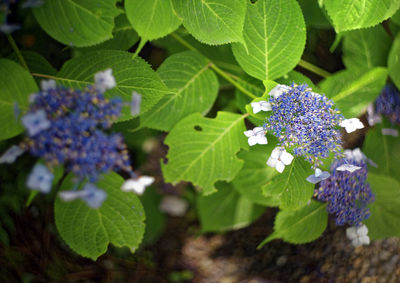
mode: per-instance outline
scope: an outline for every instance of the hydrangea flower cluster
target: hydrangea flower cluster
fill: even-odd
[[[332,172],[329,178],[321,181],[319,188],[315,190],[315,197],[321,201],[328,202],[327,208],[328,212],[334,215],[336,220],[336,225],[344,225],[346,222],[352,226],[360,226],[363,220],[367,219],[370,214],[367,205],[374,200],[374,196],[367,181],[367,166],[366,159],[359,149],[345,151],[345,158],[335,161],[331,167]],[[352,165],[353,168],[358,167],[352,173],[347,170],[336,170],[343,167],[343,165]]]
[[[305,85],[293,86],[281,95],[269,98],[269,101],[272,107],[272,113],[264,125],[264,128],[269,131],[278,138],[280,145],[286,148],[293,148],[293,151],[296,156],[302,156],[316,168],[322,164],[320,160],[328,157],[331,150],[338,155],[341,153],[341,137],[338,125],[344,118],[334,106],[333,102],[324,96],[314,93]]]
[[[386,85],[379,96],[376,101],[376,113],[387,116],[390,121],[394,124],[400,124],[400,95],[396,88],[391,85]]]
[[[22,117],[21,121],[27,131],[28,138],[19,146],[13,146],[0,157],[0,163],[11,163],[24,152],[28,151],[33,155],[42,159],[49,168],[62,164],[70,172],[76,176],[76,186],[70,191],[64,191],[59,194],[61,198],[67,201],[79,198],[83,200],[90,206],[95,208],[99,207],[106,198],[106,193],[94,185],[102,174],[111,171],[124,171],[133,176],[122,186],[122,190],[132,190],[139,194],[143,193],[145,187],[153,183],[154,178],[144,176],[137,178],[131,166],[127,149],[121,134],[117,133],[107,133],[116,119],[120,116],[123,103],[119,98],[107,99],[103,93],[116,85],[111,69],[95,74],[95,85],[86,87],[82,90],[71,89],[56,85],[56,81],[41,81],[41,91],[30,96],[30,107],[28,112]],[[39,164],[33,168],[26,185],[31,189],[47,193],[51,190],[54,175],[45,165]],[[132,96],[131,114],[136,115],[140,109],[140,95],[134,92]],[[76,190],[81,182],[86,182],[82,190]]]

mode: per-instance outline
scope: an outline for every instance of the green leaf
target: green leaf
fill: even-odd
[[[15,114],[15,102],[22,113],[28,109],[28,98],[30,94],[38,91],[37,85],[31,75],[21,66],[13,61],[6,59],[0,59],[0,136],[0,140],[8,139],[17,135],[23,131],[23,128]]]
[[[178,14],[183,20],[183,24],[188,31],[199,41],[208,44],[224,44],[232,42],[243,42],[243,37],[242,33],[246,10],[246,1],[242,0],[172,0],[175,9]]]
[[[263,206],[256,205],[233,189],[233,188],[230,184],[222,183],[217,184],[218,192],[209,196],[203,196],[199,195],[197,198],[197,208],[201,225],[202,232],[219,232],[229,230],[240,229],[250,224],[262,214],[264,210]]]
[[[47,61],[48,60],[38,53],[31,51],[21,51],[22,56],[27,64],[28,68],[31,73],[36,73],[48,75],[55,75],[57,74],[57,70]],[[9,58],[18,63],[19,63],[19,59],[15,53],[12,53]]]
[[[325,11],[321,8],[317,2],[318,1],[310,0],[298,0],[303,12],[307,27],[310,28],[312,27],[320,29],[327,29],[331,28],[331,25],[329,21]]]
[[[368,171],[375,174],[384,175],[390,176],[396,179],[400,182],[400,138],[387,135],[382,135],[382,128],[392,128],[391,124],[387,121],[384,121],[384,123],[375,125],[368,133],[364,142],[363,151],[366,155],[369,158],[379,166],[377,167],[370,166]],[[400,130],[398,126],[396,130]]]
[[[171,0],[125,0],[125,10],[129,21],[140,36],[146,40],[152,40],[163,37],[177,29],[181,23],[181,21],[174,12]]]
[[[373,28],[352,31],[344,34],[343,43],[343,62],[348,69],[354,69],[358,68],[365,69],[370,69],[379,66],[386,66],[387,58],[391,44],[391,39],[382,26],[379,25]]]
[[[143,207],[136,195],[130,193],[122,192],[120,188],[124,179],[115,173],[107,174],[98,184],[98,187],[107,191],[107,198],[99,209],[93,209],[89,207],[81,200],[77,200],[70,202],[65,202],[58,198],[55,201],[55,219],[57,228],[62,238],[69,246],[73,250],[82,256],[96,260],[98,257],[106,252],[109,243],[119,247],[126,246],[133,252],[137,249],[143,237],[145,226],[144,222],[145,218]],[[62,189],[70,189],[72,185],[72,175],[62,183]]]
[[[396,0],[351,0],[353,1],[345,0],[324,0],[324,4],[328,14],[332,20],[335,29],[337,33],[348,30],[371,27],[378,24],[392,16],[400,6],[400,1]]]
[[[400,9],[392,16],[391,21],[393,22],[397,25],[400,26]]]
[[[314,201],[311,201],[310,205],[305,206],[296,211],[281,211],[277,214],[274,225],[274,232],[263,241],[257,248],[260,248],[269,242],[275,239],[281,238],[285,241],[294,244],[302,244],[310,242],[321,236],[327,226],[328,218],[328,214],[326,210],[326,204]]]
[[[244,161],[244,165],[243,167],[232,182],[234,189],[240,193],[244,197],[255,203],[265,206],[278,206],[280,202],[279,198],[276,196],[264,196],[262,188],[268,181],[279,173],[273,168],[266,165],[267,156],[270,154],[276,145],[276,140],[268,136],[268,145],[258,145],[254,146],[248,151],[243,151],[239,152],[238,157]]]
[[[200,112],[204,115],[209,111],[217,96],[218,90],[218,81],[214,72],[210,69],[210,63],[206,58],[195,52],[191,51],[175,54],[167,58],[156,72],[172,92],[164,97],[149,111],[141,116],[141,125],[160,130],[169,131],[179,121],[183,118],[195,112]]]
[[[375,196],[375,201],[369,205],[371,215],[364,222],[368,228],[368,234],[371,239],[372,240],[390,237],[400,237],[400,227],[399,223],[400,215],[400,182],[389,176],[385,175],[379,175],[368,172],[368,181]]]
[[[243,166],[243,161],[236,157],[236,153],[242,148],[248,148],[246,138],[243,133],[246,130],[244,124],[244,119],[247,115],[241,115],[225,112],[218,112],[217,117],[212,119],[202,117],[201,113],[196,113],[189,116],[180,121],[171,131],[165,140],[165,144],[169,146],[167,158],[168,160],[167,164],[161,164],[165,181],[175,184],[180,181],[189,181],[201,188],[204,194],[210,194],[216,191],[214,186],[215,182],[220,180],[231,181]]]
[[[372,103],[379,94],[385,83],[387,76],[387,68],[377,67],[368,71],[360,70],[346,70],[340,71],[322,81],[319,85],[322,91],[328,97],[334,101],[338,109],[343,113],[346,118],[358,117],[366,108],[368,104]]]
[[[51,36],[57,40],[67,45],[82,47],[98,44],[108,39],[112,38],[112,32],[114,25],[114,17],[119,14],[116,4],[117,0],[99,0],[93,3],[93,0],[52,0],[50,1],[44,1],[44,4],[36,8],[33,8],[33,12],[41,27]]]
[[[398,89],[400,89],[400,32],[396,37],[389,54],[388,61],[389,76],[393,81]]]
[[[65,63],[55,79],[60,83],[68,87],[76,88],[80,88],[93,84],[95,73],[110,68],[116,80],[117,86],[106,93],[111,97],[119,97],[127,102],[131,101],[132,92],[135,91],[142,95],[141,114],[145,113],[148,110],[162,98],[166,94],[170,92],[157,74],[144,60],[138,57],[132,60],[131,53],[121,51],[107,50],[102,50],[95,52],[91,52],[84,55],[73,58]],[[131,118],[128,107],[124,107],[121,120],[126,120]]]
[[[290,165],[286,166],[283,173],[274,175],[273,177],[269,179],[263,187],[263,191],[266,196],[270,196],[280,198],[280,208],[287,210],[295,210],[307,204],[307,203],[312,197],[314,190],[314,185],[305,180],[308,176],[312,174],[311,165],[300,157],[295,157]],[[265,157],[269,158],[270,153]]]
[[[300,60],[302,54],[305,46],[306,36],[306,29],[302,13],[298,3],[294,0],[259,0],[254,4],[250,4],[248,8],[243,33],[248,52],[242,44],[235,44],[232,45],[234,55],[242,68],[249,74],[261,80],[272,80],[280,77],[293,69]]]
[[[111,50],[120,50],[125,51],[131,48],[137,42],[139,38],[137,32],[133,29],[131,25],[127,19],[125,14],[121,14],[115,18],[115,26],[112,33],[113,34],[113,38],[106,41],[97,45],[83,48],[78,48],[77,51],[84,52],[95,51],[104,49]]]
[[[277,83],[282,84],[291,85],[293,82],[297,84],[306,84],[313,89],[314,92],[318,92],[318,89],[312,81],[307,77],[301,73],[293,70],[289,72],[282,77],[276,80]]]
[[[157,193],[156,188],[152,187],[147,188],[142,196],[140,196],[141,203],[142,203],[145,211],[146,219],[146,226],[145,233],[143,239],[143,244],[151,244],[155,242],[164,230],[166,218],[164,213],[161,212],[159,208],[161,200],[161,195]]]

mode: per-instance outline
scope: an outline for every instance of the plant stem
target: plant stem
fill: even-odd
[[[235,80],[230,75],[230,74],[225,72],[214,64],[212,62],[211,64],[211,68],[217,73],[229,82],[239,90],[246,95],[251,98],[257,98],[257,96],[248,91]]]
[[[23,67],[29,72],[29,70],[28,66],[23,57],[16,43],[10,33],[9,35],[8,33],[7,38],[12,48],[16,54],[18,59]]]
[[[331,74],[328,72],[306,61],[302,60],[299,60],[301,61],[297,64],[307,70],[312,72],[324,78],[326,78],[330,76]]]
[[[31,73],[31,75],[35,77],[39,77],[44,78],[57,80],[58,78],[54,76],[42,74],[36,73]]]
[[[232,74],[229,73],[223,70],[218,67],[208,58],[206,58],[210,61],[210,65],[212,69],[222,77],[224,78],[234,86],[240,91],[252,99],[253,99],[258,97],[247,90],[237,82],[238,78]],[[184,46],[190,50],[195,51],[199,53],[202,53],[194,47],[188,42],[178,35],[172,32],[171,36],[180,43]]]

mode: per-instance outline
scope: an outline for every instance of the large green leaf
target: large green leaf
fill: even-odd
[[[244,161],[244,165],[243,167],[232,182],[234,189],[240,193],[244,197],[255,203],[266,206],[278,206],[280,202],[278,196],[265,196],[263,193],[262,187],[273,177],[279,174],[275,169],[266,165],[267,156],[270,154],[276,145],[275,139],[268,137],[268,145],[258,145],[254,146],[248,151],[244,151],[239,152],[238,157]]]
[[[236,157],[236,153],[242,148],[247,148],[247,141],[243,133],[246,130],[244,124],[244,119],[247,115],[241,115],[225,112],[218,112],[217,117],[213,119],[202,117],[201,113],[196,113],[189,116],[180,121],[171,131],[165,140],[165,144],[169,146],[169,151],[167,157],[167,164],[162,164],[162,169],[165,181],[175,183],[182,181],[191,181],[195,186],[199,186],[202,190],[204,194],[210,194],[216,191],[214,186],[215,182],[220,180],[231,181],[239,171],[243,165],[243,161]]]
[[[400,33],[398,33],[389,53],[388,62],[389,75],[399,90],[400,88]]]
[[[81,200],[77,200],[70,202],[65,202],[58,198],[55,200],[55,219],[57,228],[61,236],[71,249],[83,256],[95,260],[101,255],[106,252],[109,242],[118,247],[127,246],[132,252],[137,249],[142,240],[145,227],[144,221],[145,219],[144,210],[137,196],[132,193],[122,192],[120,188],[124,180],[114,172],[104,176],[104,179],[99,182],[98,187],[107,192],[107,198],[99,209],[93,209],[89,207]],[[72,185],[70,177],[64,181],[61,189],[71,189]]]
[[[131,48],[137,42],[139,38],[137,32],[133,29],[131,25],[128,21],[125,14],[121,14],[115,18],[115,26],[112,33],[113,34],[113,38],[101,43],[94,46],[87,47],[83,48],[79,48],[76,50],[83,52],[96,51],[101,49],[116,50],[121,50],[125,51]]]
[[[384,121],[384,123],[375,125],[368,133],[364,142],[363,151],[366,155],[369,158],[375,163],[377,164],[377,167],[370,166],[369,171],[379,175],[386,175],[397,179],[400,183],[400,138],[387,135],[382,135],[382,128],[392,128],[391,124],[387,121]],[[398,126],[396,130],[400,130]]]
[[[318,238],[323,233],[327,226],[328,218],[328,214],[326,210],[326,204],[320,203],[312,200],[309,205],[303,207],[298,210],[292,211],[281,211],[277,214],[274,225],[274,232],[263,241],[259,246],[260,247],[275,239],[281,238],[285,241],[294,244],[301,244],[310,242]]]
[[[190,114],[200,112],[204,115],[209,111],[215,100],[218,92],[218,81],[216,76],[213,71],[209,69],[210,65],[209,61],[198,53],[191,51],[175,54],[166,59],[157,71],[160,77],[172,92],[164,97],[149,111],[141,116],[141,125],[161,130],[168,131],[179,121]]]
[[[266,196],[274,197],[280,199],[280,209],[295,210],[307,204],[307,203],[312,197],[314,189],[314,184],[309,183],[306,178],[313,173],[308,162],[304,161],[302,157],[295,157],[290,165],[286,166],[282,174],[277,174],[270,178],[263,187],[263,191]],[[270,154],[266,155],[268,159]]]
[[[331,28],[331,25],[329,21],[325,11],[320,7],[317,1],[311,0],[298,0],[303,12],[307,27],[309,28],[312,27],[320,29],[326,29]]]
[[[392,16],[391,21],[393,21],[396,25],[400,26],[400,9]]]
[[[375,99],[380,93],[385,83],[387,76],[387,69],[381,67],[377,67],[368,71],[362,70],[346,70],[340,71],[329,77],[320,83],[320,87],[322,91],[328,97],[334,101],[338,109],[343,113],[346,118],[357,117],[366,109],[367,105],[374,101]]]
[[[163,37],[177,29],[181,22],[175,13],[172,6],[171,0],[125,0],[125,11],[130,22],[139,35],[146,40],[151,40]]]
[[[369,205],[371,215],[368,219],[364,221],[368,228],[369,232],[368,233],[371,240],[389,237],[400,237],[400,227],[399,223],[400,215],[400,182],[387,175],[379,175],[372,173],[368,173],[368,181],[375,196],[375,201]]]
[[[382,26],[377,26],[372,28],[352,31],[345,34],[343,40],[343,62],[348,69],[356,69],[354,68],[369,69],[379,66],[386,66],[387,58],[391,44],[391,39]]]
[[[340,32],[350,30],[374,26],[392,16],[400,6],[400,1],[396,0],[324,0],[324,4],[329,16],[332,19],[336,32]]]
[[[31,93],[37,92],[38,88],[32,76],[21,66],[13,61],[6,59],[0,59],[0,134],[0,140],[6,139],[17,135],[23,131],[23,128],[19,122],[19,120],[15,115],[15,105],[17,104],[21,112],[22,111],[26,111],[29,105],[28,98]]]
[[[65,44],[73,46],[82,47],[97,44],[106,40],[112,38],[112,32],[114,25],[114,17],[119,14],[116,4],[117,0],[97,0],[95,4],[92,0],[52,0],[44,1],[43,5],[33,9],[34,14],[41,27],[50,35],[57,40]]]
[[[176,11],[183,20],[183,24],[188,31],[199,41],[208,44],[223,44],[233,42],[242,42],[243,38],[242,34],[244,21],[246,12],[246,1],[242,0],[172,0]]]
[[[243,33],[248,52],[242,44],[233,44],[233,53],[241,67],[250,75],[262,80],[272,80],[285,74],[296,66],[300,59],[305,46],[306,36],[306,29],[302,13],[298,3],[294,0],[260,0],[253,4],[249,5],[246,17]]]
[[[301,84],[307,84],[314,92],[318,92],[318,89],[312,81],[307,77],[301,73],[300,73],[296,71],[292,70],[280,78],[276,80],[277,83],[282,84],[291,85],[292,83]]]
[[[219,232],[229,230],[242,228],[250,224],[262,214],[264,210],[263,206],[256,205],[233,189],[233,188],[230,184],[222,183],[217,184],[218,192],[209,196],[197,196],[197,208],[201,225],[202,232]]]
[[[157,74],[144,60],[138,57],[132,60],[132,55],[127,52],[111,50],[101,50],[96,52],[91,52],[81,56],[76,57],[66,62],[57,76],[56,80],[60,83],[68,87],[81,88],[93,84],[95,73],[110,68],[116,80],[117,86],[106,93],[113,97],[120,97],[127,102],[131,101],[132,92],[135,91],[142,95],[141,114],[147,111],[165,95],[170,92]],[[127,108],[125,107],[122,120],[124,120],[132,118]]]

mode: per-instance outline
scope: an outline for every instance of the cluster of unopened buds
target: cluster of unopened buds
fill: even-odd
[[[112,73],[112,69],[95,74],[95,84],[81,90],[71,89],[61,86],[57,86],[54,80],[41,82],[41,91],[30,95],[30,104],[29,111],[21,117],[21,121],[27,132],[27,137],[18,145],[14,145],[0,157],[0,163],[12,163],[26,151],[32,155],[41,158],[41,162],[35,165],[27,179],[26,185],[30,189],[46,193],[50,192],[53,185],[54,176],[53,171],[56,166],[63,165],[66,170],[74,175],[74,186],[69,190],[59,192],[59,197],[65,201],[81,199],[94,209],[100,207],[108,194],[94,184],[106,173],[112,171],[126,171],[131,177],[120,187],[124,191],[132,191],[138,194],[142,194],[147,186],[151,185],[154,181],[153,177],[145,176],[137,177],[130,164],[127,148],[120,133],[109,133],[112,125],[120,115],[122,107],[126,105],[131,106],[131,115],[137,115],[140,111],[141,96],[133,91],[131,103],[124,103],[118,98],[107,99],[103,93],[117,85]]]
[[[369,211],[366,207],[374,198],[366,179],[367,173],[366,161],[375,164],[365,156],[359,149],[342,151],[340,127],[344,128],[347,133],[351,133],[365,127],[358,118],[345,119],[341,113],[335,107],[333,102],[325,96],[314,92],[306,85],[300,85],[292,84],[291,86],[283,85],[277,85],[268,93],[269,97],[268,101],[264,100],[252,102],[251,105],[254,115],[262,111],[267,112],[264,125],[244,132],[250,146],[269,143],[265,134],[270,133],[278,139],[278,146],[273,149],[266,163],[267,165],[276,169],[279,173],[283,173],[285,167],[291,164],[296,157],[302,157],[311,164],[314,173],[306,178],[308,182],[315,184],[320,183],[320,187],[316,191],[314,196],[319,200],[328,202],[328,212],[335,215],[337,225],[350,224],[355,229],[361,225],[363,220],[369,217]],[[322,171],[319,167],[324,164],[322,160],[328,158],[332,152],[336,161],[331,168],[332,172]],[[356,243],[366,244],[366,240],[361,240]]]

